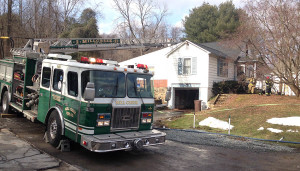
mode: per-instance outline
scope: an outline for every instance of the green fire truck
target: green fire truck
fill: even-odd
[[[154,106],[153,90],[152,79],[153,73],[149,71],[146,65],[141,64],[137,64],[127,67],[120,67],[116,61],[105,60],[97,58],[85,57],[81,57],[81,61],[72,60],[72,56],[59,54],[50,54],[41,53],[38,47],[39,51],[31,49],[15,50],[11,50],[12,54],[11,58],[0,60],[0,81],[1,105],[3,113],[8,113],[12,110],[22,113],[25,117],[33,122],[38,121],[46,125],[45,140],[55,147],[60,147],[62,151],[68,150],[70,140],[78,143],[82,146],[91,151],[98,152],[106,152],[120,150],[140,149],[147,146],[162,144],[165,142],[165,133],[152,129]]]

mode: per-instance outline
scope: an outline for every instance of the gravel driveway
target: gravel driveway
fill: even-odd
[[[223,147],[233,149],[242,149],[260,152],[273,151],[291,152],[296,151],[294,148],[286,147],[288,146],[283,146],[278,143],[271,143],[260,141],[253,140],[249,139],[239,138],[230,136],[214,134],[205,133],[189,132],[177,130],[162,130],[167,134],[166,139],[169,140],[190,144],[204,145],[213,146]]]

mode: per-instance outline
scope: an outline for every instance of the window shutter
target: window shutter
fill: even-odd
[[[192,59],[192,70],[191,74],[194,75],[198,74],[197,73],[197,59],[198,58],[194,57]]]
[[[182,75],[183,73],[183,58],[178,58],[178,75]]]

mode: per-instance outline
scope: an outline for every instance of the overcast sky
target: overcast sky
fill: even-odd
[[[168,9],[169,14],[166,19],[167,24],[171,25],[182,26],[181,22],[183,18],[189,14],[189,10],[190,10],[195,7],[202,6],[203,2],[207,2],[210,4],[214,5],[218,5],[223,2],[225,2],[228,0],[153,0],[158,2],[164,4],[166,4]],[[115,21],[119,16],[118,12],[114,9],[112,0],[102,0],[99,8],[102,13],[103,17],[98,20],[98,25],[100,33],[101,34],[105,33],[108,34],[112,32],[113,30]],[[243,0],[232,0],[232,1],[236,7],[243,7]]]

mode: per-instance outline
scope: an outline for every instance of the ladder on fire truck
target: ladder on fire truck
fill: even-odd
[[[24,47],[25,48],[15,48],[10,51],[14,54],[18,54],[31,51],[31,50],[37,52],[41,49],[48,51],[44,53],[59,53],[70,54],[75,52],[96,51],[110,50],[117,49],[117,50],[124,49],[139,49],[153,47],[162,47],[179,43],[171,40],[162,41],[158,43],[138,43],[130,42],[127,40],[116,38],[53,38],[51,39],[30,39]]]

